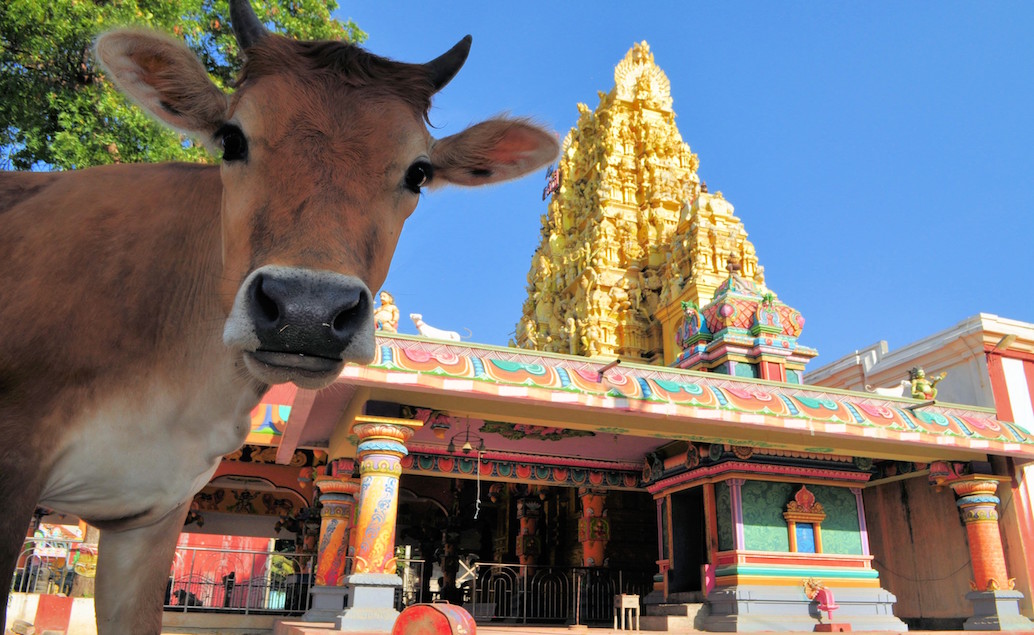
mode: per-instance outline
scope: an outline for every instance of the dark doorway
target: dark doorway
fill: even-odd
[[[707,560],[706,524],[702,486],[671,495],[672,511],[672,568],[669,574],[669,593],[703,592],[702,567]]]

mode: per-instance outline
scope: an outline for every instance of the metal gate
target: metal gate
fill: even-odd
[[[475,583],[472,595],[472,614],[477,621],[481,622],[598,624],[611,622],[614,595],[622,592],[645,596],[652,588],[652,573],[619,571],[604,568],[533,566],[478,562],[475,566]]]

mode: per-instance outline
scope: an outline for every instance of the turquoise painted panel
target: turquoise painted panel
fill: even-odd
[[[730,489],[727,483],[723,481],[715,484],[716,512],[717,517],[718,547],[719,551],[726,551],[734,549],[733,528],[731,497]]]
[[[744,534],[744,549],[774,552],[790,552],[787,524],[783,516],[787,502],[792,499],[793,493],[800,487],[789,483],[754,481],[747,480],[742,487]]]
[[[809,485],[808,489],[815,495],[816,501],[822,504],[826,517],[821,526],[823,552],[831,554],[859,555],[863,553],[856,497],[848,488],[827,486]]]
[[[873,569],[861,569],[850,567],[842,568],[795,566],[770,567],[750,565],[727,565],[718,567],[716,571],[716,576],[741,575],[753,575],[777,578],[787,578],[799,581],[803,578],[812,577],[819,579],[833,578],[844,580],[873,580],[879,578],[879,573]]]
[[[757,366],[753,364],[742,362],[737,362],[735,365],[735,375],[739,377],[752,378],[758,378],[759,375]]]

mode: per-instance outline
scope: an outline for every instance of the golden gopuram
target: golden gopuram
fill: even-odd
[[[559,177],[542,220],[542,241],[534,255],[528,278],[528,292],[514,342],[519,348],[671,364],[676,357],[675,331],[683,317],[683,302],[703,308],[732,273],[774,300],[765,286],[763,271],[745,229],[720,191],[711,195],[697,173],[699,161],[676,127],[669,80],[654,60],[647,42],[636,43],[614,70],[615,86],[607,93],[600,92],[596,111],[580,103],[578,122],[565,138],[558,167]]]

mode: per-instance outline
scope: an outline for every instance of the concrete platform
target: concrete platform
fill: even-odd
[[[578,635],[579,633],[587,635],[629,635],[635,631],[580,626],[576,627],[525,625],[507,625],[503,626],[479,625],[477,629],[477,635]],[[272,635],[329,635],[334,632],[332,623],[283,622],[275,628]],[[983,633],[987,635],[1031,635],[1029,631],[965,631],[968,635]],[[916,635],[948,635],[964,631],[908,631]],[[891,631],[853,631],[852,635],[885,635]],[[690,629],[680,629],[667,632],[686,635],[706,632]],[[360,635],[388,635],[385,633],[365,633]],[[779,635],[779,631],[768,631],[774,635]],[[791,635],[800,635],[799,630]],[[648,631],[639,631],[640,634]]]

